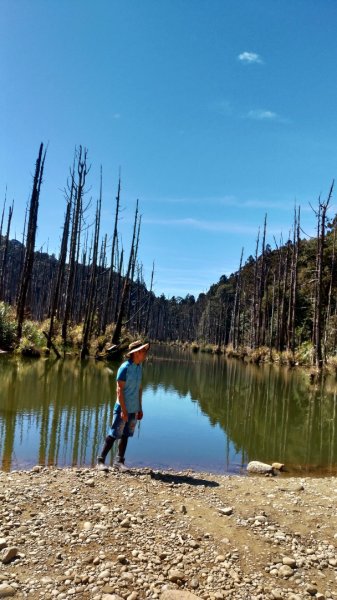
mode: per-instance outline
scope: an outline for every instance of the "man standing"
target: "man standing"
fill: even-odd
[[[119,367],[116,378],[117,382],[117,400],[114,408],[112,424],[106,439],[100,455],[97,459],[97,468],[105,470],[105,460],[116,439],[119,439],[118,450],[118,455],[114,463],[115,467],[121,470],[126,470],[125,463],[125,453],[129,437],[133,436],[137,421],[142,419],[143,415],[142,406],[142,364],[146,358],[149,347],[149,343],[144,344],[141,340],[137,340],[129,345],[128,353],[126,356],[127,360]]]

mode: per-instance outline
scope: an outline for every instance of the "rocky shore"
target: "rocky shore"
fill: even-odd
[[[337,479],[333,477],[320,478],[248,477],[214,475],[188,472],[162,472],[138,469],[122,473],[111,470],[107,473],[85,468],[57,469],[38,466],[29,471],[0,472],[0,598],[59,599],[75,598],[96,600],[179,599],[192,600],[196,597],[213,600],[232,599],[247,599],[296,600],[312,598],[331,600],[337,598]]]

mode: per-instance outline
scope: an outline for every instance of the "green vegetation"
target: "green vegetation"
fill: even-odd
[[[8,305],[3,302],[0,302],[0,348],[4,350],[10,350],[14,347],[16,339],[16,325],[14,309]]]

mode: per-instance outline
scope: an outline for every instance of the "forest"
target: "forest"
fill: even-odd
[[[130,248],[122,248],[119,231],[121,200],[121,177],[116,186],[116,197],[110,231],[101,233],[102,183],[102,168],[99,195],[95,202],[93,224],[88,218],[89,203],[85,196],[89,170],[88,150],[80,146],[76,148],[64,191],[65,206],[62,238],[58,256],[51,255],[36,248],[38,213],[46,156],[46,151],[41,143],[36,161],[31,192],[25,215],[22,240],[11,239],[11,223],[15,204],[8,205],[5,195],[0,222],[0,349],[7,350],[18,348],[28,351],[39,345],[51,349],[60,357],[65,350],[74,345],[83,359],[91,353],[104,357],[110,347],[118,347],[125,339],[141,336],[153,341],[174,342],[191,345],[194,350],[201,349],[244,357],[248,356],[256,362],[263,360],[277,360],[292,365],[301,361],[322,368],[327,362],[336,360],[337,289],[336,236],[337,218],[328,219],[328,211],[332,201],[334,182],[326,198],[319,198],[312,210],[316,225],[316,236],[310,239],[302,233],[300,207],[295,206],[289,239],[274,240],[274,247],[267,244],[267,214],[256,238],[255,253],[243,263],[243,251],[238,261],[238,271],[228,276],[224,275],[206,292],[197,297],[188,294],[185,298],[158,296],[153,293],[154,265],[149,283],[144,282],[142,263],[139,259],[139,245],[141,241],[141,217],[138,200],[136,204]]]

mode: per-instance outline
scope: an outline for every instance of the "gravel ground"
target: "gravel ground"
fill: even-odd
[[[194,598],[190,594],[205,599],[283,599],[296,600],[314,598],[321,600],[337,599],[337,478],[293,478],[252,476],[246,477],[213,475],[205,473],[155,471],[138,469],[122,473],[111,470],[107,473],[85,468],[57,469],[36,466],[31,471],[0,472],[0,598],[61,599],[74,597],[93,600]]]

